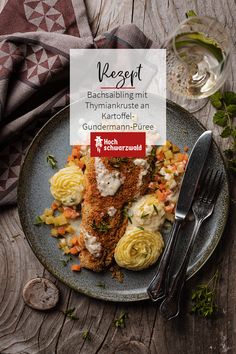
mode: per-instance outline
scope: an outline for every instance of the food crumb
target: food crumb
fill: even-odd
[[[124,275],[121,270],[119,266],[117,265],[115,265],[110,268],[111,275],[112,273],[112,278],[117,280],[118,282],[122,283],[124,278]]]

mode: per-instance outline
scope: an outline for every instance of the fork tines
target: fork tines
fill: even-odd
[[[212,169],[208,169],[205,175],[202,180],[202,185],[203,183],[199,197],[200,200],[204,202],[209,204],[213,203],[216,197],[222,182],[223,173],[217,170],[218,171],[216,171]]]

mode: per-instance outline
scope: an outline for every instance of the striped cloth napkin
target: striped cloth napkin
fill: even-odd
[[[69,49],[74,48],[149,48],[155,46],[135,25],[131,24],[118,27],[94,39],[91,32],[83,0],[3,0],[0,16],[0,145],[0,206],[16,203],[17,183],[20,169],[27,149],[34,136],[41,126],[56,112],[69,104]]]

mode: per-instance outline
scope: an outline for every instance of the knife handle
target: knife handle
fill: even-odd
[[[147,289],[147,292],[151,300],[155,302],[156,301],[163,299],[166,294],[169,284],[169,272],[171,261],[175,248],[178,235],[183,219],[176,219],[172,227],[171,234],[169,238],[162,257],[158,268],[157,272],[149,285]]]
[[[160,312],[165,318],[169,320],[175,317],[179,314],[180,308],[180,302],[183,288],[185,283],[188,265],[195,241],[197,235],[200,227],[203,221],[197,219],[195,222],[194,229],[190,239],[190,241],[185,254],[184,258],[167,295],[162,303],[160,307]]]

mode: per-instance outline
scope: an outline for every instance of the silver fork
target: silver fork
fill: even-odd
[[[163,316],[168,319],[172,319],[178,315],[180,310],[180,304],[181,296],[183,288],[186,278],[187,269],[194,245],[196,237],[201,226],[204,220],[208,218],[212,213],[214,209],[215,203],[219,190],[222,180],[222,175],[219,171],[215,172],[214,170],[208,170],[205,178],[204,185],[200,191],[199,197],[194,202],[192,208],[195,218],[195,222],[193,231],[184,257],[180,267],[168,292],[165,298],[160,307],[160,311]]]

